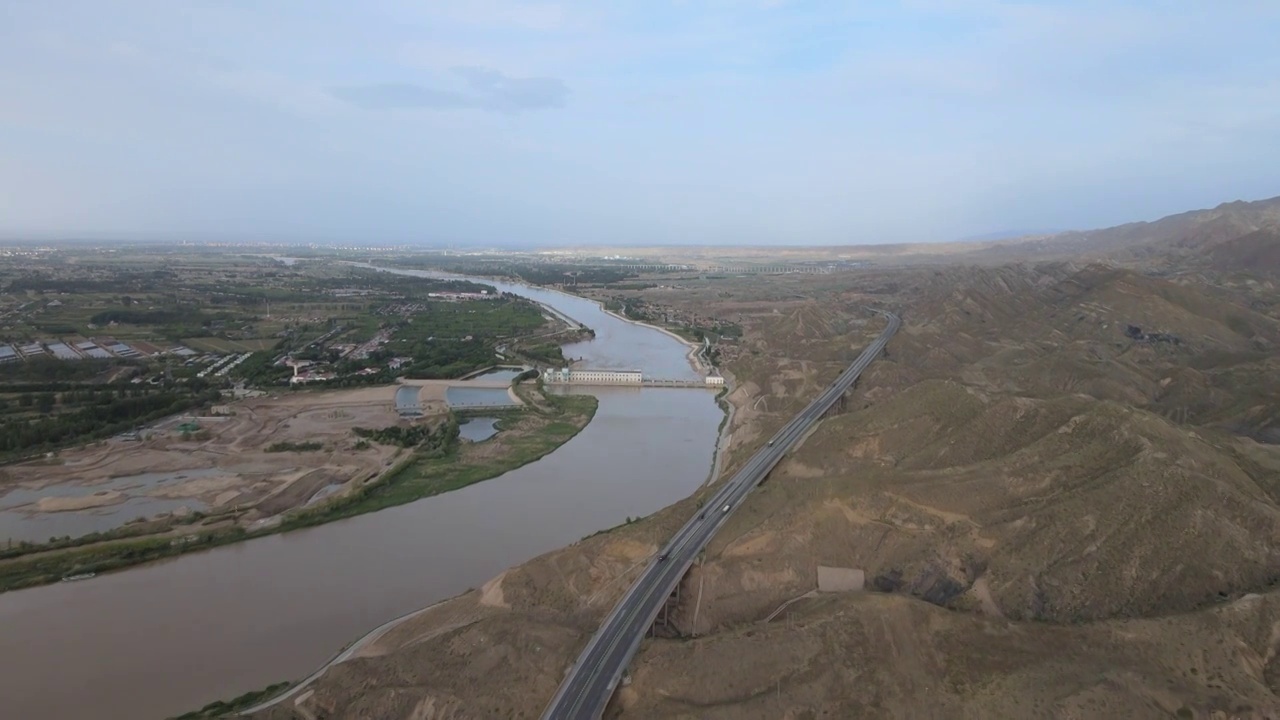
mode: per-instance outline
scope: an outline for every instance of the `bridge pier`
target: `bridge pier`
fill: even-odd
[[[676,585],[674,590],[666,599],[653,623],[647,631],[646,636],[655,637],[658,626],[665,628],[670,628],[670,614],[674,606],[679,605],[683,578]]]
[[[849,396],[847,392],[841,394],[832,406],[827,409],[822,415],[822,419],[828,419],[836,417],[847,412]]]

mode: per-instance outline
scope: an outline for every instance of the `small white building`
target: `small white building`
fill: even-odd
[[[707,375],[705,379],[706,386],[725,386],[725,381],[724,377],[717,374]]]
[[[302,384],[316,382],[322,382],[332,380],[336,378],[336,373],[319,371],[310,371],[308,372],[297,373],[289,379],[291,384]]]

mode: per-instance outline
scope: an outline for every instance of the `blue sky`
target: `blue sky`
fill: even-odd
[[[1193,2],[926,0],[819,2],[776,0],[635,0],[567,2],[392,0],[0,0],[0,234],[502,244],[844,244],[947,240],[999,230],[1097,227],[1241,199],[1280,196],[1280,9],[1272,0]]]

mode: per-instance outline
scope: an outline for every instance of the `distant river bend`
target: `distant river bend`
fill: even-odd
[[[0,682],[5,718],[166,718],[279,681],[304,677],[354,639],[386,621],[480,585],[503,570],[634,516],[644,516],[689,495],[708,478],[721,414],[710,391],[619,387],[589,389],[601,401],[595,418],[576,438],[537,462],[458,491],[323,526],[191,554],[94,579],[0,594],[0,657],[6,660]],[[592,367],[637,368],[656,378],[696,378],[684,344],[661,332],[617,319],[594,302],[546,290],[484,279],[485,283],[548,305],[595,330],[596,339],[565,346],[565,356],[582,357]],[[406,275],[430,276],[426,272],[399,270]]]

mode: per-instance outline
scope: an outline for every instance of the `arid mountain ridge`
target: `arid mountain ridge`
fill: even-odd
[[[1052,260],[1098,260],[1140,266],[1153,266],[1168,270],[1201,270],[1250,273],[1270,277],[1280,273],[1280,197],[1250,202],[1238,201],[1223,203],[1213,208],[1185,212],[1149,222],[1135,222],[1104,229],[1011,236],[1007,233],[997,233],[1000,237],[971,238],[952,242],[873,244],[842,246],[781,246],[736,248],[716,246],[648,247],[580,247],[567,250],[592,256],[620,254],[650,261],[677,262],[781,262],[866,261],[881,265],[951,262],[976,262],[989,265],[1020,261],[1037,262]]]
[[[1251,271],[1269,274],[1280,272],[1280,197],[1252,202],[1236,201],[1221,204],[1214,208],[1181,213],[1150,222],[1136,222],[1106,229],[1078,232],[1068,232],[1002,243],[979,252],[995,254],[1024,254],[1029,257],[1072,256],[1106,257],[1117,260],[1152,260],[1176,265],[1201,266],[1228,271]]]
[[[724,352],[735,413],[725,472],[733,471],[880,329],[865,306],[894,308],[905,327],[859,382],[843,410],[826,419],[739,509],[686,580],[668,632],[643,644],[611,718],[1280,718],[1280,291],[1266,279],[1221,286],[1214,271],[1162,272],[1211,261],[1213,251],[1268,228],[1276,200],[1208,216],[1114,228],[1115,234],[1065,240],[1091,249],[1063,260],[974,265],[961,257],[934,264],[823,275],[664,281],[644,299],[739,323],[745,336]],[[698,497],[538,558],[405,624],[323,677],[303,701],[263,713],[272,718],[365,717],[411,718],[536,717],[566,668],[637,570],[697,506]],[[868,579],[863,593],[813,595],[818,565],[861,569]]]

